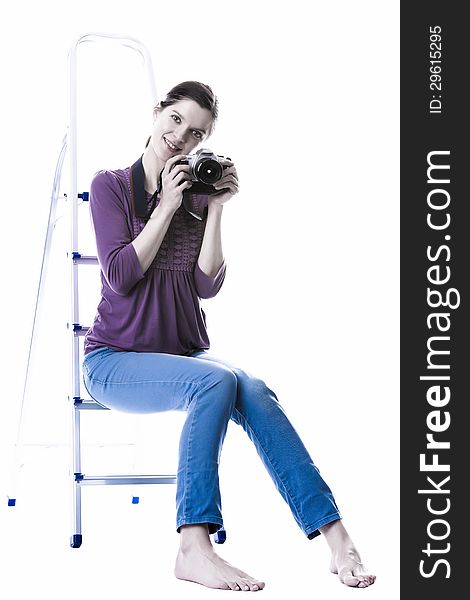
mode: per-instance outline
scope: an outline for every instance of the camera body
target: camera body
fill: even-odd
[[[186,164],[190,166],[190,173],[192,185],[188,191],[192,194],[205,194],[210,195],[221,191],[215,189],[213,185],[223,177],[223,171],[226,166],[222,165],[219,159],[225,158],[224,156],[216,155],[210,150],[202,147],[193,154],[188,155],[187,159],[182,159],[174,164]]]

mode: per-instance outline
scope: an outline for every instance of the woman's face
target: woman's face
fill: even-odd
[[[152,147],[159,158],[165,162],[173,156],[180,154],[189,154],[198,144],[207,139],[212,123],[212,117],[209,110],[201,107],[194,100],[184,99],[162,109],[158,107],[154,113],[155,117],[151,141]]]

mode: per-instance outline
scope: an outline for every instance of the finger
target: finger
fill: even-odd
[[[165,165],[165,169],[163,169],[167,171],[167,173],[170,172],[175,164],[176,163],[181,160],[185,160],[187,159],[187,155],[182,154],[184,155],[177,155],[167,160]]]
[[[187,181],[191,181],[191,179],[186,172],[182,171],[181,171],[173,178],[173,182],[175,186],[179,186],[182,182],[183,180]]]
[[[239,190],[239,185],[238,181],[234,181],[220,182],[220,181],[215,184],[214,183],[214,188],[218,189],[222,189],[227,188],[231,186],[235,189]]]
[[[238,179],[233,175],[229,175],[226,177],[222,177],[219,181],[214,184],[214,188],[216,185],[223,186],[228,183],[233,183],[237,185],[238,186],[239,184]]]
[[[223,169],[223,172],[224,176],[228,174],[235,173],[236,171],[235,167],[233,165],[231,166],[227,166],[227,167]]]
[[[216,188],[217,190],[217,195],[221,195],[225,193],[235,194],[238,192],[238,188],[232,184],[228,184],[224,186],[222,187],[224,188]]]
[[[184,179],[190,179],[190,178],[187,173],[183,171],[174,174],[170,173],[164,182],[165,187],[168,188],[177,186]]]
[[[190,171],[190,167],[187,165],[175,165],[171,170],[169,174],[169,178],[170,180],[174,179],[179,175],[182,173],[187,174],[189,177]]]
[[[228,158],[223,158],[219,159],[219,161],[223,166],[233,166],[234,164],[232,160]]]
[[[173,164],[179,160],[187,159],[187,155],[186,154],[182,154],[180,155],[175,155],[175,156],[168,159],[166,164],[170,163]]]
[[[231,179],[236,180],[238,179],[237,173],[235,172],[229,171],[231,172],[224,172],[219,181]]]
[[[169,185],[173,185],[177,177],[182,173],[190,178],[189,167],[184,165],[172,167],[174,168],[162,178],[163,185],[167,186]]]

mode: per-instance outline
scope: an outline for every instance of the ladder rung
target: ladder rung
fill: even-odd
[[[73,324],[73,330],[74,336],[78,337],[85,336],[90,327],[88,326],[83,326],[79,324]]]
[[[177,479],[175,475],[119,475],[97,476],[87,476],[83,475],[75,482],[81,485],[117,485],[140,484],[175,484]]]
[[[75,399],[74,404],[75,408],[79,410],[110,410],[110,409],[99,404],[92,399]]]
[[[82,255],[78,252],[72,252],[72,259],[74,264],[99,264],[98,259],[96,256],[90,255]]]

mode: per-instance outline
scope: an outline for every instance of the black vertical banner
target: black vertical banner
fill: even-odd
[[[467,553],[469,524],[465,511],[470,502],[465,492],[470,452],[470,435],[468,415],[470,396],[465,380],[470,377],[469,328],[470,218],[470,197],[468,181],[470,170],[468,102],[466,95],[470,54],[468,22],[463,13],[465,2],[401,2],[401,308],[401,598],[452,599],[468,596],[468,565]]]

